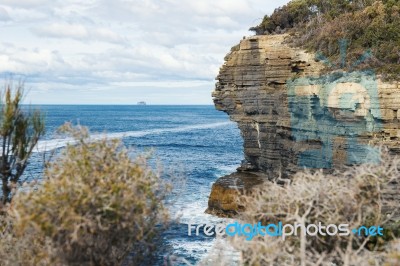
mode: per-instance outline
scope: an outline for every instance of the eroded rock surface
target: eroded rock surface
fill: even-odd
[[[233,202],[235,192],[229,187],[231,183],[228,179],[262,174],[264,179],[288,178],[296,172],[304,168],[323,168],[327,171],[348,165],[370,161],[376,159],[376,150],[372,144],[385,144],[395,153],[399,152],[400,124],[400,86],[398,82],[384,83],[371,71],[344,72],[339,70],[323,74],[324,64],[315,60],[315,56],[297,48],[293,48],[284,43],[285,35],[252,36],[243,40],[225,57],[226,63],[221,67],[213,95],[216,108],[229,114],[230,118],[237,123],[244,141],[244,161],[237,173],[220,179],[214,184],[209,201],[209,210],[231,211],[238,207]],[[251,184],[246,190],[251,190]]]
[[[240,203],[238,199],[240,195],[243,195],[246,191],[250,191],[256,187],[262,184],[268,179],[263,173],[259,172],[242,172],[238,171],[238,172],[219,178],[213,185],[211,193],[209,199],[207,213],[230,217],[236,215],[238,211],[243,210],[244,206]]]

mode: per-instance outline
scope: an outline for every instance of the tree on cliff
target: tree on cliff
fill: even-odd
[[[14,87],[12,83],[8,83],[5,88],[0,106],[0,165],[0,174],[2,186],[2,193],[0,196],[0,212],[1,206],[11,201],[13,194],[12,192],[16,187],[28,164],[28,161],[38,140],[44,133],[44,120],[42,115],[37,111],[30,113],[26,112],[21,106],[21,102],[23,98],[23,83],[20,83]]]

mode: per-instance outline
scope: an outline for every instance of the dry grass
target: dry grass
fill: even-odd
[[[400,159],[396,157],[390,157],[386,152],[382,152],[382,157],[379,163],[356,166],[332,175],[325,175],[320,171],[313,172],[307,171],[298,173],[291,181],[284,186],[273,183],[269,183],[252,195],[239,199],[246,204],[246,209],[238,218],[245,223],[257,224],[260,220],[263,224],[276,223],[281,220],[283,224],[291,224],[298,223],[304,225],[321,223],[325,225],[334,224],[350,224],[349,230],[361,226],[380,226],[385,228],[384,237],[358,236],[351,233],[347,236],[320,236],[305,236],[301,233],[297,236],[290,236],[284,240],[280,237],[258,236],[249,241],[237,236],[229,238],[232,245],[243,254],[240,264],[247,265],[400,265],[399,243],[396,239],[400,230],[399,224],[394,221],[398,213],[399,204],[397,194],[397,187],[400,177]]]

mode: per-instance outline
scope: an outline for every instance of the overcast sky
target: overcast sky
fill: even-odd
[[[262,0],[16,0],[0,0],[0,71],[2,82],[11,76],[17,79],[22,76],[29,91],[26,101],[36,104],[134,104],[138,101],[145,101],[151,104],[212,104],[211,95],[215,83],[214,79],[230,47],[238,43],[242,37],[250,35],[248,28],[259,23],[264,15],[271,12],[277,7],[285,4],[289,0],[266,1]]]

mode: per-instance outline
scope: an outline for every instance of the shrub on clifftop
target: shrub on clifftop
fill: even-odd
[[[348,42],[348,63],[354,63],[365,51],[371,50],[373,57],[363,63],[360,68],[371,68],[384,77],[392,79],[400,78],[400,2],[396,0],[292,0],[286,6],[276,9],[271,16],[266,15],[260,24],[249,29],[259,34],[270,34],[288,32],[292,34],[291,40],[294,45],[302,47],[314,52],[321,52],[332,61],[337,60],[340,55],[338,41],[345,38]]]

